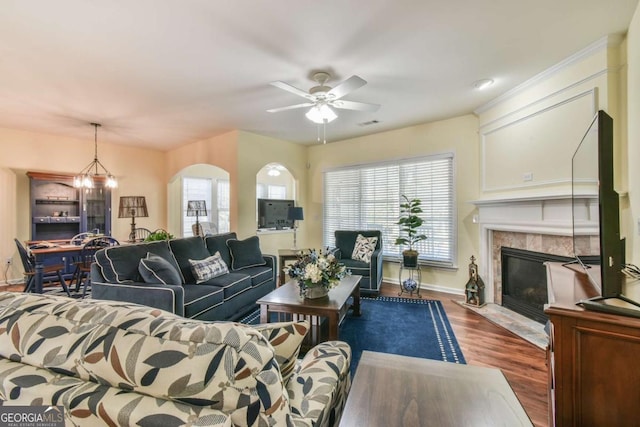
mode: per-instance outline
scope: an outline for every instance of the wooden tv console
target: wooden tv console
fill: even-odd
[[[544,309],[550,320],[550,335],[547,358],[549,389],[549,426],[617,426],[640,425],[639,409],[640,401],[640,318],[619,315],[586,310],[575,304],[579,300],[596,296],[597,292],[584,273],[564,266],[560,263],[546,263],[549,298],[550,303]],[[638,300],[636,293],[640,292],[640,281],[625,283],[624,294]]]

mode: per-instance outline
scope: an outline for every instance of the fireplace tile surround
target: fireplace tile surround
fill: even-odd
[[[485,297],[488,302],[500,305],[502,301],[501,266],[501,246],[569,257],[574,255],[573,242],[573,222],[572,217],[573,201],[569,194],[559,196],[543,196],[473,201],[478,209],[478,222],[480,226],[480,250],[479,255],[480,273],[485,279]],[[585,235],[578,238],[577,243],[585,252],[589,252],[589,248],[596,250],[599,243],[597,236],[590,236],[598,226],[597,221],[590,220],[589,215],[597,204],[597,199],[585,197],[584,202],[587,207],[584,218],[580,218],[581,228]]]

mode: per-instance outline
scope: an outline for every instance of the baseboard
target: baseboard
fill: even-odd
[[[448,287],[439,286],[439,285],[424,283],[420,283],[420,290],[427,290],[445,293],[453,295],[464,295],[464,290],[460,289],[456,289]],[[400,283],[398,279],[383,278],[383,282],[391,284],[400,287]]]

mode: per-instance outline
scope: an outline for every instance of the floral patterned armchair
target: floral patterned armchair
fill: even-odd
[[[349,368],[351,355],[349,345],[338,341],[322,343],[309,351],[300,363],[296,363],[299,346],[309,327],[307,321],[250,326],[229,322],[205,322],[185,319],[161,310],[135,304],[7,292],[0,292],[0,397],[2,405],[63,405],[67,425],[138,425],[261,426],[266,425],[301,426],[329,426],[338,424],[350,385]]]

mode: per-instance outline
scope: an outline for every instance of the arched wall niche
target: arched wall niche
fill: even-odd
[[[195,217],[186,217],[186,206],[188,200],[206,200],[207,206],[207,215],[198,217],[198,222],[212,222],[216,232],[225,232],[230,230],[230,216],[229,212],[230,206],[230,175],[228,171],[217,166],[206,164],[195,164],[186,167],[177,172],[168,182],[167,195],[168,202],[167,223],[168,231],[176,237],[187,237],[193,235],[192,225],[195,221]]]

